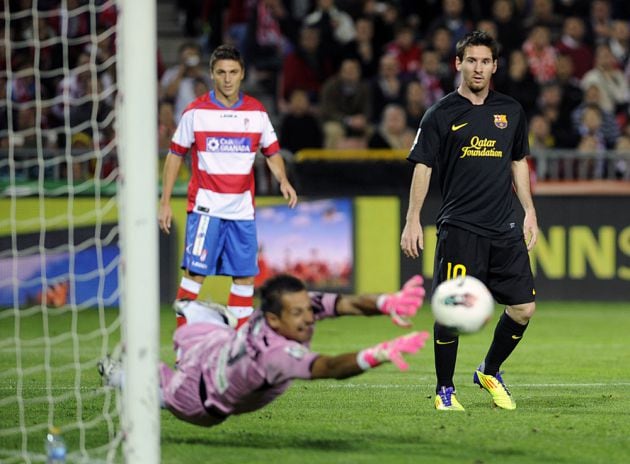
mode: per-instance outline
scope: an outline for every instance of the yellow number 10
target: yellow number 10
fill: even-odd
[[[449,262],[447,262],[447,277],[446,275],[447,280],[450,279],[455,278],[459,276],[465,276],[466,274],[466,268],[465,266],[461,264],[457,264],[453,265],[453,263]]]

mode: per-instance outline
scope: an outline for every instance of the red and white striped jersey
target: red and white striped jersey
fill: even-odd
[[[255,156],[259,148],[264,156],[270,156],[278,152],[279,146],[276,134],[263,105],[254,98],[242,93],[238,102],[232,107],[226,107],[217,100],[213,90],[193,101],[185,110],[170,144],[170,152],[179,156],[185,156],[190,150],[192,171],[188,189],[188,212],[195,212],[225,219],[236,220],[250,220],[254,218],[254,193],[255,189],[253,167]]]

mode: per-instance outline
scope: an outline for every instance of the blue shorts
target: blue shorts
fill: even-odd
[[[254,220],[227,220],[191,212],[187,218],[184,256],[181,267],[195,274],[206,275],[222,275],[234,277],[252,277],[258,275],[257,255],[258,249],[256,228]]]

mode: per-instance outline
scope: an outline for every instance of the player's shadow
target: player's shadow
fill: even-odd
[[[296,438],[294,437],[290,440],[273,441],[265,440],[243,440],[241,433],[233,436],[185,437],[163,437],[161,442],[165,443],[181,445],[182,444],[242,448],[271,449],[288,448],[339,451],[349,451],[358,450],[362,448],[354,439],[344,439],[336,438],[332,439]]]

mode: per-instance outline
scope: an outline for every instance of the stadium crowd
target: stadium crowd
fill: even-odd
[[[247,67],[245,90],[264,100],[278,130],[281,146],[292,154],[304,148],[410,148],[419,122],[427,108],[457,87],[454,59],[455,43],[466,33],[477,28],[491,33],[501,44],[500,64],[492,87],[519,100],[528,115],[531,150],[568,149],[586,153],[630,152],[630,3],[622,0],[389,0],[174,0],[173,6],[181,13],[182,35],[191,39],[180,47],[179,62],[165,68],[158,50],[159,108],[159,147],[165,151],[186,103],[210,88],[207,57],[221,42],[237,45],[244,55]],[[0,44],[0,149],[8,147],[10,127],[15,148],[102,149],[113,142],[113,106],[115,95],[115,39],[116,3],[106,0],[82,1],[39,0],[35,17],[31,1],[11,0],[0,31],[5,39]],[[611,164],[594,162],[589,168],[591,177],[623,177],[630,169],[622,160]],[[90,175],[84,163],[75,163],[74,178]],[[62,29],[68,32],[68,40],[58,40]]]

